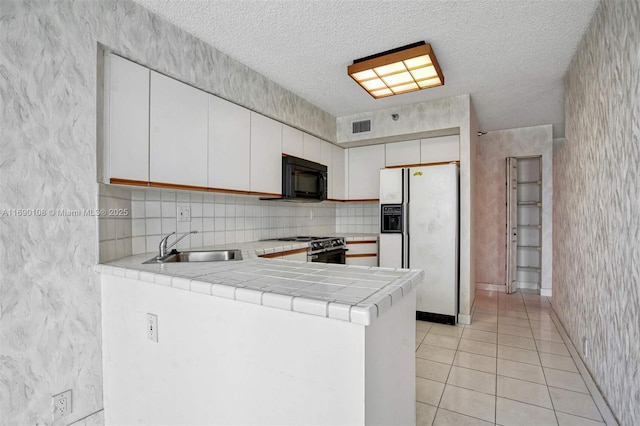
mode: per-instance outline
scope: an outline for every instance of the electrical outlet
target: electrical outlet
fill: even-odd
[[[68,415],[72,412],[72,390],[68,390],[52,397],[52,418],[54,421]]]
[[[583,349],[582,347],[583,356],[585,359],[588,358],[588,348],[589,350],[588,344],[588,340],[585,336],[583,339]]]
[[[157,343],[158,341],[158,320],[157,315],[149,313],[147,315],[147,339]]]
[[[177,221],[180,222],[189,222],[191,221],[190,208],[189,204],[177,204]]]

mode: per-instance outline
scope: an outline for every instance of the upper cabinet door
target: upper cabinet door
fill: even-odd
[[[385,145],[386,155],[386,166],[388,167],[392,166],[413,165],[420,163],[420,140],[413,140],[409,141],[392,143],[388,143]]]
[[[251,191],[255,192],[271,194],[281,194],[282,190],[282,124],[279,122],[251,111]]]
[[[317,163],[321,163],[322,150],[321,146],[323,142],[322,140],[314,136],[304,133],[303,136],[304,153],[303,158]]]
[[[282,153],[297,157],[303,158],[304,156],[303,132],[287,125],[283,125],[282,142]]]
[[[385,144],[349,148],[348,161],[348,186],[349,190],[348,197],[351,200],[366,199],[379,199],[379,183],[380,169],[385,168]]]
[[[149,69],[109,53],[105,58],[105,109],[104,138],[105,149],[104,164],[105,183],[109,183],[109,178],[118,178],[148,182],[149,176]]]
[[[459,135],[451,135],[451,136],[435,137],[421,140],[421,164],[448,162],[453,161],[459,161],[460,156],[459,151]]]
[[[327,198],[332,199],[334,198],[333,183],[333,144],[320,140],[320,144],[321,150],[321,154],[319,163],[327,166],[327,175],[328,183],[327,194]]]
[[[337,145],[332,145],[332,165],[329,171],[329,177],[328,175],[329,184],[332,189],[332,199],[343,200],[345,199],[345,150]]]
[[[208,154],[209,158],[208,171],[208,187],[246,191],[250,191],[250,153],[251,119],[249,110],[212,95],[209,95],[209,143]]]
[[[180,82],[152,71],[151,76],[150,129],[150,181],[205,187],[207,186],[208,107],[209,103],[209,94]]]

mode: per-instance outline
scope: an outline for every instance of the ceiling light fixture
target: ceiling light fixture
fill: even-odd
[[[355,60],[348,68],[348,74],[375,99],[413,91],[444,85],[444,77],[430,45],[423,41]]]

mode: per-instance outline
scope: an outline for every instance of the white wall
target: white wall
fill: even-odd
[[[94,209],[98,207],[96,156],[98,43],[154,69],[328,140],[335,140],[335,118],[192,36],[161,20],[131,1],[43,1],[1,0],[0,5],[0,96],[1,135],[0,140],[0,205],[5,209]],[[102,408],[102,384],[99,280],[92,267],[98,260],[98,225],[96,217],[60,216],[28,217],[0,216],[0,360],[0,418],[8,424],[49,424],[51,420],[51,396],[67,389],[74,390],[73,413],[64,420],[69,424]]]
[[[581,348],[583,337],[589,340],[589,356],[583,359],[621,425],[640,425],[640,167],[640,3],[636,0],[602,1],[571,63],[565,80],[566,142],[557,149],[554,160],[553,306],[575,346]]]
[[[553,205],[553,156],[552,125],[531,127],[488,132],[479,138],[476,160],[477,171],[476,176],[476,239],[475,243],[476,259],[476,283],[504,285],[506,264],[505,243],[506,198],[505,191],[505,158],[510,157],[542,156],[542,249],[541,256],[542,266],[541,287],[544,295],[550,296],[552,287],[552,263],[553,245],[552,237],[553,225],[552,221]]]

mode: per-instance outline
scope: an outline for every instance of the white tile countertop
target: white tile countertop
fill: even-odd
[[[225,298],[365,325],[369,325],[380,315],[388,310],[404,296],[410,294],[412,289],[421,281],[423,274],[422,270],[395,269],[258,258],[258,254],[270,253],[304,248],[307,244],[271,241],[259,241],[247,243],[211,247],[211,249],[241,249],[244,260],[233,261],[154,264],[141,264],[156,254],[150,253],[132,256],[96,266],[96,272],[129,278],[188,291]]]

